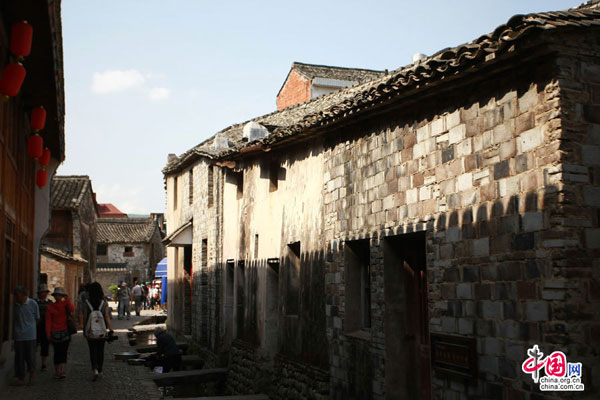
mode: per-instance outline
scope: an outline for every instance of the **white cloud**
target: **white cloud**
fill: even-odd
[[[146,81],[142,73],[134,69],[128,70],[109,70],[102,72],[97,72],[93,74],[92,91],[98,94],[103,94],[123,91],[135,87],[143,85]]]
[[[150,88],[148,92],[149,98],[152,100],[156,100],[156,101],[168,99],[170,95],[170,89],[162,87],[156,87],[154,88]]]

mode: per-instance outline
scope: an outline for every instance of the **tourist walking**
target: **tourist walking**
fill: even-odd
[[[49,341],[46,332],[46,313],[48,305],[52,304],[52,300],[48,299],[48,295],[50,292],[46,284],[40,284],[38,292],[38,297],[36,300],[39,309],[40,317],[37,324],[37,342],[40,346],[41,352],[40,351],[41,359],[41,371],[45,371],[47,367],[47,361],[49,354]]]
[[[68,349],[71,338],[67,321],[75,310],[74,306],[63,287],[56,287],[51,295],[56,299],[55,303],[48,305],[46,313],[46,333],[54,349],[54,357],[55,379],[64,379],[66,376],[66,366]]]
[[[103,376],[104,349],[107,338],[113,334],[111,322],[108,313],[108,304],[104,299],[103,289],[98,282],[94,282],[88,286],[88,292],[89,298],[86,302],[86,311],[85,316],[79,321],[84,328],[83,331],[88,343],[91,364],[93,376],[91,379],[95,381]]]
[[[119,303],[118,304],[118,319],[121,320],[127,313],[127,320],[131,319],[130,318],[130,304],[132,297],[131,290],[127,287],[127,283],[124,281],[122,281],[117,294]]]
[[[143,298],[143,290],[140,284],[136,281],[132,291],[136,316],[140,316]]]
[[[142,306],[143,310],[147,310],[148,308],[148,298],[149,290],[147,285],[148,283],[144,284],[142,284],[143,297],[142,300]]]
[[[14,343],[15,360],[14,360],[16,380],[14,384],[20,386],[25,385],[25,364],[27,364],[27,370],[29,373],[29,384],[33,384],[35,367],[35,358],[36,336],[37,321],[40,317],[38,305],[36,301],[28,297],[27,289],[23,286],[16,286],[14,289],[15,301],[13,309]]]

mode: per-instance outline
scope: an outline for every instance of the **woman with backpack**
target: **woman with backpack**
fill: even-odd
[[[53,346],[54,352],[55,379],[62,379],[66,378],[66,366],[68,349],[71,338],[68,321],[75,310],[74,306],[63,287],[56,287],[51,295],[55,298],[56,302],[48,305],[46,312],[46,334]]]
[[[108,304],[104,299],[104,294],[101,285],[97,282],[93,282],[88,289],[89,297],[83,305],[85,312],[80,322],[83,327],[83,333],[87,340],[88,344],[93,375],[92,379],[95,381],[103,376],[102,372],[104,357],[104,348],[107,338],[113,334],[112,327],[108,312]]]

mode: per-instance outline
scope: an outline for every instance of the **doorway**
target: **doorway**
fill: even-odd
[[[429,326],[427,292],[426,247],[426,232],[418,232],[384,238],[384,294],[386,307],[384,316],[386,353],[385,374],[386,399],[408,398],[431,399]]]

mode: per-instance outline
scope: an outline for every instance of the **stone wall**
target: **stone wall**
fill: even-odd
[[[419,102],[334,133],[326,150],[325,197],[326,236],[330,244],[332,261],[327,265],[327,312],[333,399],[355,397],[381,399],[393,392],[402,396],[425,397],[422,378],[428,380],[427,365],[419,375],[420,354],[403,354],[401,349],[411,345],[397,343],[411,336],[415,304],[407,304],[408,295],[401,285],[398,297],[389,298],[383,288],[395,279],[395,269],[402,269],[402,257],[385,256],[416,239],[413,232],[422,232],[424,278],[427,290],[426,309],[429,332],[475,338],[479,373],[477,380],[469,382],[431,372],[433,398],[502,398],[506,396],[524,398],[531,389],[531,378],[520,371],[528,346],[537,343],[547,351],[568,349],[563,345],[573,340],[572,350],[586,342],[568,326],[580,316],[564,314],[565,308],[591,310],[568,296],[572,288],[585,288],[587,275],[561,274],[557,270],[565,263],[563,250],[582,247],[582,243],[556,230],[563,190],[561,126],[560,83],[552,78],[557,60],[547,57],[466,85],[423,94]],[[366,239],[370,250],[371,327],[349,332],[347,326],[355,309],[347,306],[356,301],[349,296],[350,263],[346,250],[348,240]],[[390,364],[411,367],[394,382],[385,375],[395,373]],[[403,359],[390,358],[390,351],[398,348]],[[429,358],[427,332],[422,354]],[[394,324],[398,329],[393,332],[385,329]],[[413,347],[418,352],[418,337]],[[580,353],[570,353],[577,360]]]
[[[583,39],[564,35],[559,42],[560,56],[557,62],[557,76],[560,92],[561,117],[560,146],[561,161],[552,172],[553,178],[561,182],[557,184],[560,188],[555,199],[557,207],[550,220],[554,233],[546,240],[559,241],[564,245],[555,249],[556,262],[552,265],[555,279],[545,283],[543,296],[552,301],[551,311],[555,323],[544,326],[544,333],[556,347],[568,348],[568,357],[583,363],[586,392],[591,391],[592,384],[597,394],[600,390],[600,368],[597,355],[600,350],[600,165],[600,40],[597,35],[588,35]]]
[[[152,279],[149,272],[150,266],[150,244],[117,243],[107,245],[107,263],[122,263],[127,264],[126,268],[127,270],[125,274],[119,272],[115,274],[115,279],[118,279],[116,277],[126,276],[125,280],[129,285],[133,285],[133,278],[136,277],[141,281],[147,281]],[[125,253],[125,247],[132,247],[132,253]]]

